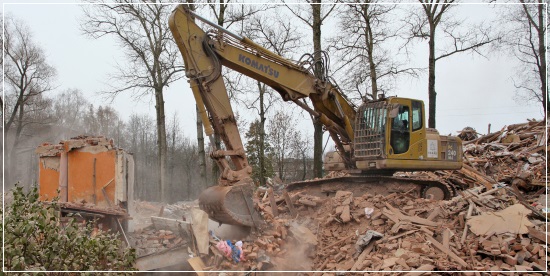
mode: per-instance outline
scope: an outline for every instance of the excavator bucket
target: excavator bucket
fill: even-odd
[[[210,219],[222,223],[234,225],[240,225],[252,227],[257,227],[261,220],[258,212],[254,209],[253,198],[254,184],[252,180],[246,179],[232,186],[214,186],[207,189],[202,192],[199,197],[199,205],[201,209],[208,213]]]

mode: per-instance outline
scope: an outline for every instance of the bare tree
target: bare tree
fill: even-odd
[[[547,19],[549,15],[547,9],[545,9],[545,2],[541,0],[534,0],[530,1],[520,0],[521,5],[502,5],[503,15],[501,26],[507,30],[505,42],[509,49],[520,63],[516,74],[513,78],[515,86],[519,95],[523,95],[528,100],[533,100],[541,103],[543,110],[547,110],[548,102],[548,97],[546,44],[545,37],[548,25]]]
[[[268,6],[258,7],[260,6],[246,5],[235,5],[235,3],[231,3],[231,0],[207,0],[209,9],[212,13],[216,19],[218,25],[226,28],[230,28],[233,24],[237,23],[243,23],[249,18],[255,14],[259,12],[268,8]],[[241,25],[241,31],[245,30],[244,29],[244,25]]]
[[[252,178],[256,181],[260,183],[260,186],[265,186],[266,182],[264,178],[273,176],[273,165],[269,157],[271,156],[271,147],[266,138],[265,140],[265,130],[261,130],[261,124],[260,120],[256,120],[250,123],[248,132],[245,135],[246,141],[246,152],[249,164],[253,167]]]
[[[5,63],[4,66],[4,76],[7,87],[6,94],[6,101],[10,102],[9,109],[6,109],[4,127],[6,134],[15,123],[16,130],[16,141],[24,128],[26,108],[33,99],[39,97],[42,93],[50,91],[53,89],[52,83],[56,75],[55,69],[46,62],[45,55],[42,49],[32,41],[32,33],[26,24],[12,17],[8,16],[5,23],[4,42]]]
[[[79,89],[68,89],[57,95],[54,99],[54,115],[56,124],[63,127],[68,135],[70,136],[85,132],[85,121],[86,109],[90,104]]]
[[[393,21],[397,16],[396,9],[397,5],[383,5],[377,0],[356,0],[338,10],[339,26],[337,34],[331,41],[331,47],[335,49],[342,66],[335,71],[342,71],[346,74],[343,85],[349,91],[354,91],[353,95],[346,95],[352,99],[360,101],[364,99],[376,99],[379,92],[386,94],[392,87],[393,81],[401,75],[417,76],[419,69],[406,67],[395,58],[398,51],[395,47],[398,37],[398,30]]]
[[[14,167],[18,161],[18,154],[13,154],[19,143],[26,139],[21,139],[26,129],[32,126],[50,122],[51,101],[42,95],[53,89],[52,83],[56,75],[55,69],[47,63],[44,52],[32,39],[32,32],[25,23],[7,15],[5,19],[3,44],[4,58],[3,62],[4,66],[5,98],[2,102],[4,119],[4,143],[11,146],[6,148],[7,161],[7,181],[13,181],[13,176],[16,172]]]
[[[325,66],[322,61],[322,50],[321,27],[323,23],[334,10],[336,6],[335,4],[322,5],[322,0],[305,0],[309,5],[309,7],[305,5],[298,5],[294,6],[286,5],[287,7],[295,16],[312,29],[313,39],[314,70],[316,77],[323,79],[328,78],[325,74],[326,70]],[[312,116],[312,119],[314,127],[314,177],[322,177],[323,139],[323,126],[319,119]]]
[[[115,37],[125,52],[127,63],[117,66],[118,72],[113,78],[116,83],[109,92],[113,97],[124,91],[131,91],[138,97],[151,93],[154,95],[156,115],[159,179],[161,200],[164,201],[166,194],[166,161],[167,155],[166,128],[163,91],[171,83],[182,77],[180,73],[183,69],[179,53],[168,27],[167,19],[171,12],[171,5],[161,4],[156,1],[146,4],[142,3],[136,4],[129,0],[118,0],[113,4],[106,4],[84,5],[84,17],[81,27],[85,34],[93,38],[99,38],[105,36],[111,36]]]
[[[421,7],[419,10],[415,5],[404,21],[408,32],[408,41],[415,39],[427,40],[429,48],[428,69],[428,94],[429,96],[428,127],[432,128],[436,128],[436,91],[435,87],[436,71],[436,62],[447,57],[460,53],[469,52],[478,54],[483,56],[482,47],[500,39],[500,37],[492,34],[489,29],[481,24],[466,26],[463,20],[459,20],[454,17],[450,11],[456,8],[455,0],[433,1],[435,0],[419,0]],[[442,50],[436,51],[436,41],[441,45],[437,48]],[[440,39],[436,39],[436,35],[443,37]]]
[[[293,52],[298,47],[300,40],[300,34],[295,27],[293,27],[289,20],[285,21],[280,15],[276,15],[270,17],[262,16],[255,16],[249,20],[247,31],[245,32],[246,36],[250,38],[260,45],[271,50],[280,56],[287,56]],[[260,117],[257,125],[258,139],[258,151],[257,155],[259,167],[258,178],[261,185],[265,185],[266,177],[263,172],[267,171],[265,167],[267,162],[265,150],[267,113],[280,99],[276,92],[265,84],[258,81],[253,85],[247,82],[238,90],[246,92],[242,96],[244,105],[249,109],[255,110]],[[271,24],[265,24],[265,22],[271,22]]]
[[[96,111],[95,117],[97,121],[98,128],[96,133],[103,136],[107,137],[112,138],[116,141],[120,140],[120,135],[119,128],[122,129],[123,127],[117,111],[110,106],[99,106]]]
[[[308,157],[309,159],[308,153],[310,149],[310,146],[307,139],[306,139],[301,131],[296,130],[293,134],[294,134],[291,141],[292,155],[295,159],[294,166],[295,173],[294,180],[305,180],[308,173]]]
[[[294,121],[291,116],[291,115],[281,110],[276,112],[271,119],[268,127],[270,144],[272,145],[277,170],[279,178],[284,181],[286,179],[285,170],[285,163],[292,152],[292,141],[295,135]]]
[[[281,110],[275,112],[269,121],[268,130],[268,139],[270,150],[273,155],[275,170],[282,181],[289,181],[304,180],[308,174],[308,153],[310,149],[308,139],[305,138],[302,132],[297,129],[296,125],[296,121],[293,117],[292,112]]]
[[[132,114],[129,119],[124,130],[126,139],[122,140],[121,146],[126,148],[130,152],[134,154],[136,173],[135,194],[137,198],[149,200],[156,200],[160,199],[159,188],[149,184],[154,182],[158,175],[158,169],[153,169],[157,160],[158,160],[157,151],[155,144],[157,132],[155,129],[154,119],[146,115]]]

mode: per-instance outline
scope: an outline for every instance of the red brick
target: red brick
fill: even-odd
[[[535,255],[538,254],[538,253],[541,248],[542,247],[538,244],[534,245],[536,246],[532,246],[534,247],[530,250],[531,254]]]
[[[519,251],[523,249],[523,245],[519,244],[513,244],[511,248],[516,251]]]
[[[533,269],[531,267],[519,265],[517,265],[515,267],[517,272],[518,271],[532,271]]]
[[[491,254],[496,255],[500,255],[501,254],[501,250],[499,249],[493,249],[492,251],[491,249]]]
[[[504,262],[509,265],[512,266],[518,265],[517,264],[517,258],[514,257],[509,255],[504,255]]]

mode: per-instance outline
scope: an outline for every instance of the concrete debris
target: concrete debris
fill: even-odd
[[[509,233],[514,234],[524,234],[528,233],[528,227],[535,226],[526,218],[532,212],[521,204],[516,204],[497,212],[488,212],[469,218],[467,224],[469,225],[472,232],[479,236],[483,236],[490,233],[497,234]]]

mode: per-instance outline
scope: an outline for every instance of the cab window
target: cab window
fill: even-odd
[[[393,120],[392,129],[395,130],[399,130],[408,131],[409,127],[409,107],[407,106],[401,106],[398,114]]]
[[[422,109],[422,103],[419,101],[412,101],[412,131],[415,131],[421,129],[423,125],[422,118],[423,118]]]
[[[395,118],[393,118],[392,122],[391,131],[390,144],[393,150],[393,154],[401,154],[407,152],[409,148],[410,136],[409,116],[410,114],[408,106],[399,106],[399,112]]]

